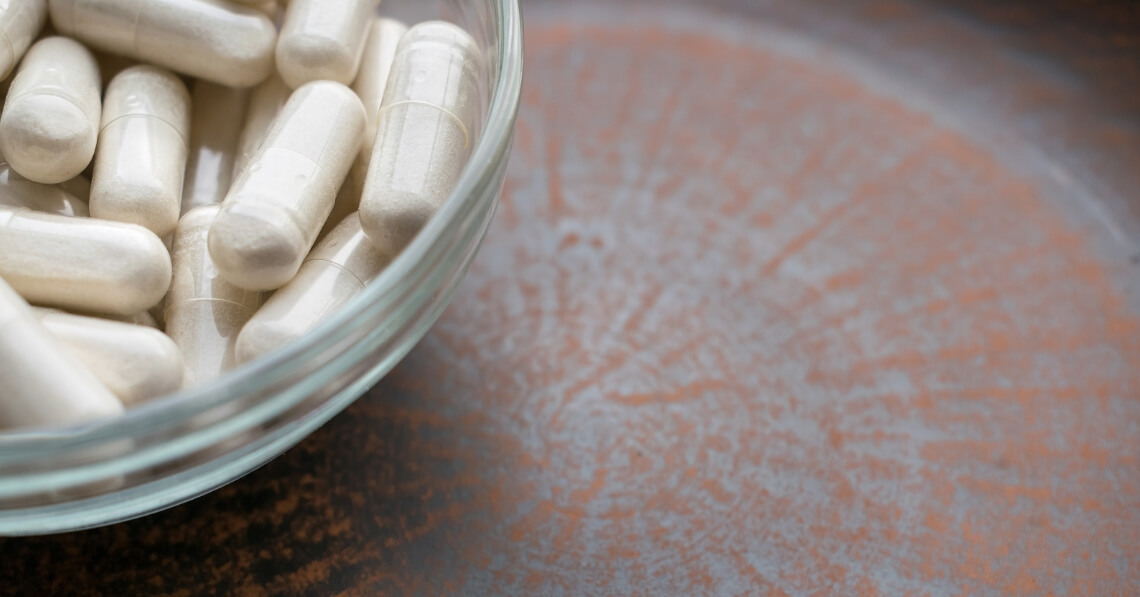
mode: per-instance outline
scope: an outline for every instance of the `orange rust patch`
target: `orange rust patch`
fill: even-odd
[[[1140,422],[1137,319],[1084,230],[1072,226],[1038,188],[973,141],[823,61],[648,25],[637,30],[559,23],[528,31],[536,102],[525,107],[520,120],[535,149],[513,167],[509,208],[518,221],[497,227],[466,288],[436,332],[443,343],[458,349],[454,364],[474,359],[485,382],[507,391],[467,396],[493,418],[505,415],[513,445],[528,445],[528,460],[491,491],[496,508],[525,513],[502,522],[505,570],[491,575],[495,586],[550,593],[556,580],[594,588],[636,586],[661,594],[703,594],[711,590],[835,594],[1032,593],[1051,587],[1094,591],[1136,582],[1140,493],[1132,429]],[[1102,558],[1069,559],[1074,545],[1096,549]],[[545,572],[518,585],[517,567]],[[536,242],[559,229],[558,244]]]

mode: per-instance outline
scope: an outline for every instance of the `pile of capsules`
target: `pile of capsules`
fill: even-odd
[[[411,27],[377,16],[378,0],[100,0],[14,0],[0,3],[0,75],[7,88],[0,128],[0,429],[71,425],[115,415],[132,406],[204,382],[306,334],[360,292],[408,244],[450,193],[469,155],[479,110],[485,56],[470,35],[455,25],[436,20]]]

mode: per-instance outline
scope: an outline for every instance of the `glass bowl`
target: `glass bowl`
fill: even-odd
[[[518,0],[452,0],[433,2],[389,0],[383,7],[385,14],[414,21],[440,17],[465,27],[484,48],[488,66],[484,83],[484,117],[471,156],[453,192],[434,218],[390,266],[348,306],[304,339],[209,383],[127,412],[120,418],[75,428],[13,432],[0,435],[0,535],[46,534],[95,527],[146,515],[200,496],[245,475],[290,448],[350,404],[394,367],[427,332],[449,301],[484,238],[500,193],[512,142],[522,82],[522,30]]]

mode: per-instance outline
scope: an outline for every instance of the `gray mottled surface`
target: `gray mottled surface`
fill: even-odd
[[[638,8],[535,1],[527,5],[527,80],[514,160],[496,222],[460,293],[427,339],[375,390],[296,449],[238,484],[169,512],[117,527],[62,537],[4,541],[0,590],[61,592],[75,586],[107,594],[830,595],[1128,595],[1140,591],[1140,435],[1140,322],[1136,292],[1137,70],[1136,11],[1112,3],[956,3],[950,8],[890,1],[788,3],[717,0],[697,8],[662,2]]]

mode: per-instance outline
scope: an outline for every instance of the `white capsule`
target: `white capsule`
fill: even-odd
[[[182,191],[188,151],[186,139],[189,135],[189,93],[180,79],[166,70],[150,66],[136,66],[122,71],[108,86],[91,190],[90,210],[93,217],[142,225],[161,237],[172,232],[180,216]]]
[[[36,318],[28,305],[4,280],[0,279],[0,385],[0,428],[14,428],[69,425],[83,423],[120,414],[124,410],[121,402],[94,377]]]
[[[53,24],[60,33],[76,38],[94,48],[128,56],[196,77],[235,87],[252,87],[267,78],[274,69],[273,54],[276,42],[276,28],[266,15],[254,9],[233,4],[224,0],[50,0],[49,6]]]
[[[66,349],[127,407],[133,406],[178,391],[182,386],[184,368],[181,352],[170,337],[153,328],[92,317],[81,316],[48,309],[34,309],[34,313],[51,334],[61,341]]]
[[[171,277],[171,259],[161,240],[147,229],[135,225],[88,218],[77,218],[10,208],[0,206],[0,275],[19,293],[32,303],[83,312],[129,315],[144,311],[158,302],[169,288]]]
[[[360,206],[362,228],[379,251],[389,256],[399,253],[437,210],[453,188],[469,154],[479,106],[479,82],[482,69],[481,55],[475,41],[458,26],[442,22],[427,22],[411,28],[400,41],[378,119],[377,132]]]
[[[245,326],[240,334],[237,347],[238,357],[241,362],[247,362],[303,336],[340,309],[359,293],[390,261],[374,249],[361,230],[358,214],[352,213],[316,246],[305,261],[295,278],[277,291]]]
[[[369,156],[376,136],[379,113],[394,60],[400,41],[409,29],[403,22],[393,19],[381,17],[372,20],[365,46],[358,76],[351,86],[357,94],[366,110],[367,122],[366,136],[363,146],[367,148]]]
[[[196,207],[221,203],[229,189],[233,179],[233,170],[241,127],[245,117],[250,94],[250,90],[221,86],[205,80],[197,80],[193,86],[190,148],[182,197],[182,214]]]
[[[91,52],[75,41],[62,37],[48,37],[34,44],[28,51],[11,85],[0,120],[0,150],[14,169],[28,179],[45,184],[59,183],[78,176],[90,163],[95,150],[101,111],[101,85],[98,66]]]
[[[37,211],[67,216],[82,217],[88,216],[88,206],[86,201],[76,196],[67,189],[83,192],[82,182],[72,181],[83,181],[82,177],[57,185],[45,185],[28,180],[13,170],[6,162],[0,161],[0,206],[18,208],[22,207]]]
[[[200,384],[211,380],[237,364],[235,356],[235,344],[239,331],[262,304],[261,292],[243,290],[223,280],[208,253],[207,238],[209,229],[220,209],[217,205],[196,208],[183,216],[175,233],[173,256],[175,271],[165,313],[166,332],[181,349],[193,383]]]
[[[349,214],[358,210],[376,135],[377,121],[386,85],[399,41],[407,31],[407,26],[397,20],[386,18],[375,18],[371,24],[358,75],[352,86],[364,106],[368,124],[360,151],[338,195],[331,213],[321,233],[322,238]]]
[[[336,195],[360,147],[365,118],[360,101],[350,89],[337,83],[321,81],[302,86],[291,97],[255,156],[233,186],[209,234],[210,254],[224,278],[236,285],[253,290],[269,290],[281,287],[295,275],[331,210]]]
[[[251,95],[245,121],[240,134],[233,172],[233,176],[235,180],[241,173],[263,141],[274,121],[293,92],[276,73],[254,89]]]
[[[47,14],[47,0],[11,0],[0,3],[0,80],[7,78],[43,27]]]
[[[276,50],[276,65],[285,82],[295,88],[312,81],[329,80],[348,85],[355,79],[360,62],[368,27],[379,0],[292,0],[286,9],[283,28],[279,37]]]

